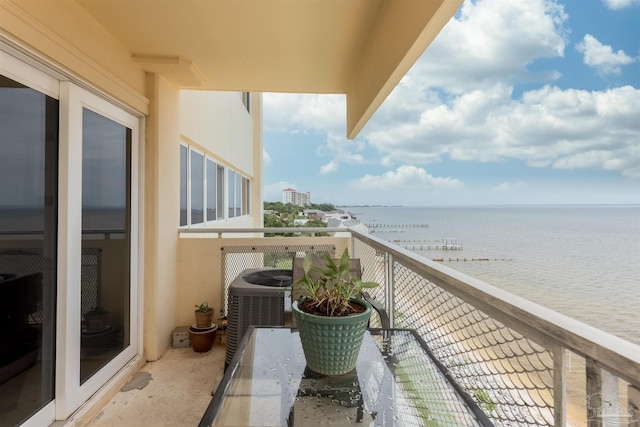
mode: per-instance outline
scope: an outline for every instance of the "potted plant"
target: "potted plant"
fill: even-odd
[[[304,295],[292,304],[308,368],[318,373],[328,375],[340,375],[352,371],[355,367],[362,340],[367,327],[372,308],[362,297],[362,289],[378,287],[378,282],[364,282],[350,271],[349,251],[345,250],[340,259],[334,260],[328,253],[324,253],[324,265],[316,261],[321,260],[308,253],[303,262],[303,276],[294,282],[294,286],[300,287]]]
[[[195,327],[202,329],[207,328],[211,328],[213,319],[214,309],[208,305],[206,301],[198,305],[195,305],[195,316],[196,320]]]
[[[86,330],[89,331],[100,331],[106,329],[109,319],[109,312],[104,309],[101,305],[96,305],[84,314]]]
[[[191,347],[197,352],[206,352],[210,350],[215,339],[217,329],[217,325],[212,323],[214,310],[206,301],[198,305],[195,305],[195,311],[196,323],[189,328],[188,330]]]
[[[205,352],[209,351],[212,347],[215,340],[218,327],[216,324],[210,325],[206,328],[198,328],[193,326],[188,329],[189,339],[191,346],[195,352]]]

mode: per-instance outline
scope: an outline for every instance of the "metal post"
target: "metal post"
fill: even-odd
[[[640,427],[640,389],[632,385],[628,385],[627,389],[628,393],[628,413],[630,418],[629,423],[629,427]]]
[[[395,318],[394,287],[393,255],[389,253],[386,253],[385,272],[387,286],[386,287],[386,293],[385,297],[387,305],[388,314],[391,328],[395,328]]]
[[[566,353],[565,349],[559,345],[555,345],[553,349],[553,387],[554,409],[554,426],[562,426],[566,425],[566,390],[567,376]]]
[[[585,402],[587,413],[587,425],[590,427],[603,427],[601,413],[603,405],[602,392],[602,381],[600,368],[595,364],[594,360],[590,358],[586,358],[586,402]]]

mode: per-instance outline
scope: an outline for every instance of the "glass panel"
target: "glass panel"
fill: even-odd
[[[83,383],[129,344],[130,300],[130,243],[131,238],[130,215],[130,192],[131,172],[130,168],[131,130],[88,109],[83,109],[82,220],[81,309],[83,316],[81,335],[80,378]]]
[[[250,182],[248,178],[242,178],[243,186],[243,195],[242,214],[247,216],[250,212]]]
[[[237,217],[241,216],[242,190],[241,182],[242,178],[240,174],[236,172],[235,179],[235,211],[236,217]]]
[[[188,151],[187,147],[181,145],[180,148],[180,226],[187,226],[187,199],[188,189],[187,185],[188,181],[188,156]]]
[[[56,266],[58,120],[58,101],[0,75],[0,425],[19,425],[54,398]]]
[[[206,174],[207,172],[207,221],[212,221],[217,219],[216,203],[217,201],[217,165],[211,160],[207,159],[206,163],[207,165]]]
[[[217,208],[217,219],[223,219],[224,201],[224,167],[218,165],[217,168],[217,204],[216,202]]]
[[[203,192],[204,178],[204,174],[203,155],[193,151],[191,151],[191,224],[201,224],[204,220],[204,196]]]
[[[228,172],[228,218],[234,218],[235,216],[235,172],[230,170]]]

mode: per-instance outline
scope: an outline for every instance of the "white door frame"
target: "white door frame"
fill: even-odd
[[[60,113],[59,220],[59,260],[58,281],[59,285],[58,300],[58,339],[56,365],[56,419],[65,419],[84,403],[140,352],[139,296],[140,292],[138,268],[139,238],[138,228],[139,150],[140,119],[70,82],[60,82],[61,109]],[[82,217],[82,117],[84,107],[92,111],[131,129],[131,218],[130,301],[129,312],[130,316],[129,345],[102,368],[80,385],[80,357],[81,315],[80,311],[82,230],[80,225]]]
[[[143,343],[143,269],[138,267],[143,263],[143,238],[140,214],[144,195],[142,176],[144,168],[143,160],[144,122],[142,115],[136,116],[77,85],[62,71],[49,66],[45,61],[35,62],[32,55],[26,55],[4,44],[0,38],[0,73],[59,101],[58,220],[58,240],[57,267],[55,393],[52,401],[22,425],[27,427],[49,425],[55,420],[64,420],[76,411],[92,396],[108,383],[137,356],[142,355]],[[131,219],[129,337],[129,345],[81,385],[80,383],[80,350],[81,324],[80,301],[82,186],[82,111],[84,107],[131,129],[131,210],[130,215]]]

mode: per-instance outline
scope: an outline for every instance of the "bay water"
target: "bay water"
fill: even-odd
[[[512,293],[640,345],[640,205],[565,205],[561,206],[494,206],[458,207],[343,207],[368,227],[369,233],[407,248],[423,256]],[[460,250],[426,249],[426,242],[441,241],[445,239],[453,240],[462,246]]]

